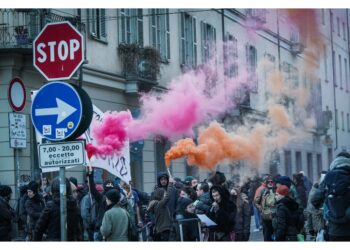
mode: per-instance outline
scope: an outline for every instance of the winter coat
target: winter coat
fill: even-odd
[[[101,233],[106,240],[107,241],[128,241],[128,225],[129,219],[126,210],[122,208],[118,205],[114,205],[112,208],[105,212],[100,229]]]
[[[95,221],[95,232],[100,232],[100,229],[104,215],[107,210],[108,206],[107,207],[106,199],[105,195],[98,192],[94,181],[94,172],[88,176],[89,179],[90,189],[93,199],[95,199],[97,207],[96,206],[97,212],[97,217]],[[129,212],[131,220],[131,223],[135,224],[133,208],[130,203],[125,197],[126,196],[122,196],[119,205],[124,208]],[[104,188],[106,191],[105,187]]]
[[[171,217],[169,209],[167,205],[170,199],[171,194],[172,194],[174,189],[173,187],[173,183],[169,183],[164,197],[160,200],[152,200],[149,205],[147,209],[147,211],[154,214],[155,218],[155,225],[156,233],[160,233],[167,230],[171,230],[172,228],[172,217]]]
[[[177,200],[179,196],[177,191],[176,188],[172,188],[172,190],[170,194],[169,195],[169,200],[167,204],[167,206],[169,209],[170,214],[172,219],[176,218],[175,217],[176,210],[177,206]],[[157,176],[157,187],[155,188],[162,188],[166,189],[166,187],[162,187],[160,182],[160,178],[164,176],[168,179],[168,184],[169,182],[169,177],[167,173],[165,172],[159,172]]]
[[[318,232],[322,229],[324,229],[325,223],[323,216],[323,210],[314,206],[311,201],[315,194],[318,188],[318,186],[313,186],[311,190],[310,190],[306,212],[307,216],[306,227],[309,233],[311,231]]]
[[[265,183],[262,183],[256,190],[254,197],[254,204],[259,210],[260,212],[262,208],[262,197],[263,191],[267,188]]]
[[[182,225],[183,241],[199,241],[198,222],[198,218],[195,214],[189,213],[185,210],[188,205],[192,203],[192,200],[188,198],[179,197],[177,204],[178,204],[176,218],[178,222],[179,226],[181,222],[181,226]],[[184,220],[190,220],[188,221],[182,221]]]
[[[276,216],[273,223],[276,239],[276,241],[297,241],[297,235],[300,231],[303,226],[303,222],[304,222],[302,214],[300,212],[298,203],[289,197],[287,196],[276,202]]]
[[[207,193],[203,193],[199,198],[198,196],[198,201],[199,201],[196,206],[196,213],[201,214],[205,214],[209,212],[211,207],[212,201],[210,200],[210,196],[208,191]]]
[[[43,198],[38,194],[34,194],[36,195],[32,198],[28,198],[25,203],[25,208],[27,213],[29,217],[29,225],[31,230],[34,230],[35,228],[36,223],[40,216],[45,206],[45,204]]]
[[[234,230],[236,234],[236,240],[239,241],[247,241],[249,240],[250,230],[251,218],[251,214],[249,202],[248,197],[246,194],[242,193],[239,195],[241,196],[236,198],[237,212],[236,214],[235,221],[235,226]]]
[[[210,210],[208,217],[212,219],[217,225],[211,229],[216,232],[220,232],[229,233],[233,231],[234,230],[235,222],[236,210],[236,206],[230,199],[223,187],[219,186],[213,186],[210,190],[210,197],[213,202],[214,200],[212,196],[212,190],[213,188],[217,189],[221,197],[221,201],[219,204],[219,209],[216,211],[214,211],[213,206]]]
[[[49,201],[40,216],[37,222],[34,233],[34,241],[41,241],[43,234],[47,231],[47,241],[61,241],[60,215],[60,201],[59,197],[53,197],[52,201]],[[67,241],[76,241],[81,240],[81,238],[80,213],[76,200],[71,197],[67,197]]]
[[[94,230],[97,217],[97,205],[95,200],[88,192],[82,199],[80,203],[81,216],[82,218],[84,227],[89,229],[90,230]],[[91,202],[92,199],[92,204]]]
[[[0,241],[11,241],[12,219],[13,219],[12,210],[12,209],[9,204],[4,198],[0,196]]]
[[[304,210],[307,206],[307,202],[306,189],[303,183],[300,183],[300,184],[296,186],[296,189],[299,197],[301,201],[301,204],[298,205],[301,205]]]

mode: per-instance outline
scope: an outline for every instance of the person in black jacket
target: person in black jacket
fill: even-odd
[[[25,208],[26,212],[29,217],[28,233],[29,239],[29,240],[33,239],[33,232],[35,228],[36,223],[40,216],[45,206],[45,203],[43,199],[39,193],[38,194],[39,187],[38,183],[34,182],[36,181],[32,181],[28,184],[27,191],[28,198],[25,203]]]
[[[280,185],[276,191],[276,215],[273,221],[274,232],[276,241],[297,241],[297,233],[298,235],[303,227],[304,220],[303,215],[300,211],[298,203],[292,199],[288,195],[289,191],[288,187],[284,185]]]
[[[223,188],[225,187],[219,186],[213,186],[210,190],[210,197],[213,202],[210,211],[208,215],[217,225],[211,229],[214,237],[211,237],[211,240],[218,241],[229,241],[233,240],[231,236],[233,232],[235,223],[236,207],[234,203],[230,199],[228,191]]]
[[[0,185],[0,241],[11,241],[12,239],[11,233],[12,229],[12,223],[14,216],[14,211],[9,204],[10,198],[11,200],[12,191],[10,187],[6,185]]]
[[[37,222],[34,233],[34,241],[41,241],[44,233],[47,231],[47,241],[61,241],[60,212],[60,183],[59,178],[56,178],[52,181],[51,186],[52,200],[48,202],[45,208],[41,214]],[[67,241],[78,241],[82,240],[82,236],[80,224],[80,209],[78,208],[76,200],[72,197],[70,183],[66,177],[66,185],[67,207]]]
[[[198,229],[198,218],[195,214],[195,207],[192,200],[190,198],[180,197],[178,198],[177,205],[178,203],[176,218],[179,224],[179,229],[182,230],[183,241],[200,241]]]

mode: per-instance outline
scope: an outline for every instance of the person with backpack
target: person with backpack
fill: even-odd
[[[104,214],[100,230],[104,240],[107,241],[128,241],[128,233],[129,219],[128,212],[124,209],[120,207],[119,203],[121,196],[119,191],[115,189],[112,189],[105,193],[107,206],[107,210]]]
[[[289,192],[289,188],[284,185],[280,185],[276,190],[276,215],[273,219],[273,224],[275,239],[277,241],[298,241],[297,235],[301,232],[299,231],[303,228],[304,220],[303,215],[299,209],[299,204],[288,196]]]
[[[347,152],[342,152],[337,155],[330,165],[329,170],[325,177],[324,184],[325,182],[325,196],[324,207],[325,217],[328,223],[328,237],[329,241],[350,241],[350,154]]]
[[[274,187],[275,184],[272,177],[268,177],[270,178],[267,178],[265,184],[266,184],[266,188],[262,190],[259,198],[257,198],[257,201],[260,200],[260,204],[255,203],[261,208],[261,214],[263,229],[264,241],[272,241],[273,230],[272,221],[273,214],[275,211],[275,201],[276,203]]]

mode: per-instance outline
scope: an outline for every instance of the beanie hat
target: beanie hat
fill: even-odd
[[[111,180],[106,180],[103,184],[103,186],[104,192],[108,192],[110,190],[115,188],[114,182]]]
[[[177,202],[178,210],[179,212],[183,212],[189,204],[193,203],[193,200],[189,198],[181,197],[180,196]]]
[[[277,193],[284,196],[288,196],[289,192],[289,189],[286,185],[282,185],[280,186],[276,189],[276,193]]]
[[[186,176],[185,178],[185,182],[188,183],[190,183],[194,178],[191,176]]]
[[[112,189],[108,191],[105,194],[105,195],[111,202],[115,204],[119,202],[120,198],[120,194],[116,189]]]
[[[281,183],[279,184],[284,185],[288,187],[289,189],[290,187],[292,182],[291,179],[287,176],[281,176],[276,179],[276,183]]]
[[[33,181],[29,182],[28,185],[27,190],[30,190],[34,192],[32,193],[38,193],[38,190],[39,186],[37,182]]]

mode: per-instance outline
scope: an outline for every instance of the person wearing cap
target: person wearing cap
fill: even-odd
[[[302,209],[302,202],[297,191],[295,184],[288,176],[278,176],[280,177],[276,178],[276,187],[279,187],[279,185],[286,185],[289,189],[289,197],[296,201],[298,204],[300,209]]]
[[[276,190],[276,215],[273,221],[274,233],[276,241],[296,241],[298,240],[297,236],[300,232],[303,227],[304,220],[303,216],[300,212],[298,203],[289,197],[289,190],[288,186],[284,185],[280,185]]]
[[[184,197],[180,197],[178,200],[178,205],[177,209],[176,218],[179,224],[181,223],[182,227],[183,242],[184,241],[199,241],[198,222],[198,218],[195,213],[195,206],[192,199]]]
[[[100,228],[101,233],[105,241],[128,241],[128,228],[129,222],[128,224],[129,217],[126,210],[120,207],[119,203],[121,196],[119,191],[115,189],[111,189],[105,193],[107,206],[108,206],[108,210],[104,214],[101,227]]]
[[[28,198],[25,203],[25,207],[27,215],[29,216],[28,231],[28,240],[32,240],[35,227],[36,223],[40,217],[41,213],[45,207],[45,203],[43,198],[42,197],[38,192],[39,192],[39,186],[37,182],[33,181],[30,181],[27,187],[27,192]]]

